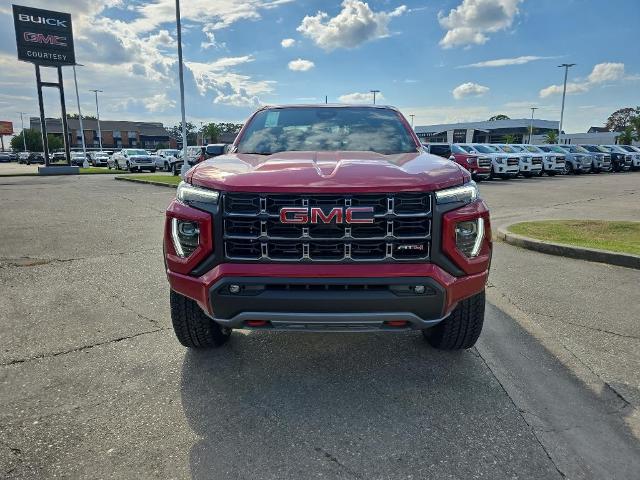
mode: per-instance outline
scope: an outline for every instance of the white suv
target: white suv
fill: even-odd
[[[462,148],[469,153],[487,156],[491,158],[491,169],[490,178],[498,177],[503,178],[513,178],[517,176],[519,172],[519,158],[516,156],[510,156],[499,150],[498,148],[491,145],[475,144],[457,144]]]
[[[552,176],[565,173],[565,157],[562,155],[555,152],[547,152],[535,145],[523,144],[519,146],[525,149],[529,152],[537,156],[542,156],[543,166],[540,174],[545,173],[550,176]]]

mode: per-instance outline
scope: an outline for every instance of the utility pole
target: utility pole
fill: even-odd
[[[325,104],[328,104],[328,97],[329,96],[325,95]]]
[[[534,113],[538,108],[539,107],[531,107],[531,122],[530,127],[529,144],[533,143],[532,142],[533,127]]]
[[[411,127],[413,130],[414,126],[414,119],[415,115],[413,114],[408,115],[410,116],[411,120]]]
[[[370,90],[371,93],[373,93],[373,103],[375,106],[376,102],[376,94],[381,92],[379,91],[381,90]]]
[[[185,166],[187,161],[186,155],[187,151],[187,142],[186,119],[185,111],[184,92],[183,60],[182,47],[181,21],[180,8],[180,0],[176,0],[176,16],[177,34],[178,56],[179,78],[180,94],[181,108],[182,128],[183,150],[183,160]]]
[[[75,83],[76,97],[78,109],[79,122],[82,142],[83,152],[85,159],[83,163],[83,167],[88,167],[86,146],[84,132],[83,123],[83,119],[81,111],[77,78],[76,71],[76,65],[73,65],[74,83]],[[87,163],[87,165],[84,164]]]
[[[92,89],[94,90],[89,90],[95,93],[96,108],[97,116],[97,121],[98,131],[99,141],[100,151],[104,150],[103,149],[102,143],[102,139],[100,123],[99,109],[98,98],[98,92],[102,93],[104,91],[96,89]],[[84,131],[83,133],[83,139],[84,137]]]
[[[20,114],[21,122],[22,133],[23,141],[23,151],[25,152],[27,151],[26,146],[26,141],[24,125],[23,118],[23,112],[17,112]]]
[[[557,67],[561,68],[565,68],[564,81],[562,100],[561,115],[558,134],[558,144],[562,143],[561,142],[562,129],[563,125],[563,120],[565,104],[566,88],[567,84],[568,70],[571,67],[577,64],[568,64],[566,63]]]

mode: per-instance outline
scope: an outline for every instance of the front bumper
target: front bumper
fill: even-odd
[[[225,263],[220,265],[198,278],[167,270],[167,274],[171,289],[197,301],[205,313],[220,324],[233,328],[250,328],[246,322],[253,320],[269,321],[269,328],[285,330],[322,331],[359,330],[359,331],[417,329],[428,328],[447,317],[459,301],[481,292],[485,287],[488,271],[456,278],[435,264],[334,265],[270,264],[266,265]],[[403,321],[407,324],[402,328],[386,326],[388,321]],[[239,286],[242,293],[231,294],[229,285]],[[425,287],[425,293],[417,293],[411,288],[418,285]]]

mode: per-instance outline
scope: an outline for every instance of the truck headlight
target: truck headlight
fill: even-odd
[[[185,182],[180,182],[177,188],[176,198],[183,203],[187,203],[192,201],[217,204],[219,199],[219,193],[218,191],[195,186]]]
[[[500,157],[496,159],[497,163],[500,164],[504,164],[506,161],[506,157]]]
[[[477,186],[473,180],[464,185],[446,189],[435,192],[436,200],[437,204],[443,204],[460,202],[469,203],[473,202],[478,198],[479,194]]]
[[[173,217],[171,227],[172,239],[176,253],[180,257],[185,258],[191,255],[199,245],[200,241],[200,230],[198,222],[182,220]]]
[[[484,236],[484,222],[483,218],[475,218],[477,219],[457,223],[455,229],[455,237],[456,247],[466,256],[470,258],[478,256]]]

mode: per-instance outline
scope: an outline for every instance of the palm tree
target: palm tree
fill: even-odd
[[[558,141],[558,137],[557,132],[553,131],[549,131],[545,136],[545,142],[548,144],[556,144]]]
[[[511,134],[507,134],[506,136],[505,134],[505,144],[512,144],[516,142],[516,136]]]
[[[633,127],[629,126],[624,129],[624,131],[619,135],[618,139],[618,143],[624,145],[631,145],[634,139],[634,134]]]

